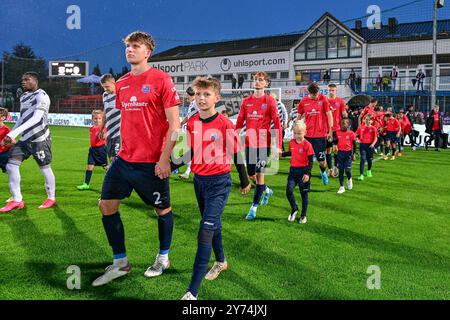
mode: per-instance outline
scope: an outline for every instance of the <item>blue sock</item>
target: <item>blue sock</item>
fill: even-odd
[[[332,158],[331,154],[326,154],[326,161],[328,168],[328,169],[332,169]]]
[[[88,186],[90,183],[90,182],[92,175],[93,171],[89,170],[86,170],[85,177],[85,182]]]
[[[256,185],[256,189],[254,195],[253,202],[253,206],[256,207],[258,206],[261,199],[262,195],[264,192],[266,188],[266,185],[258,185],[260,184]]]
[[[125,240],[124,229],[122,221],[119,212],[108,216],[103,215],[102,220],[103,224],[110,246],[112,247],[114,258],[118,259],[121,258],[126,257]]]
[[[210,259],[212,247],[212,242],[214,234],[214,231],[210,230],[200,229],[198,235],[198,246],[195,260],[193,268],[193,273],[190,284],[188,290],[195,296],[197,296],[200,285],[207,271],[207,267]]]
[[[163,216],[159,216],[158,219],[158,227],[160,247],[159,254],[168,254],[169,252],[170,247],[172,239],[173,227],[173,214],[171,210],[169,213]]]
[[[212,245],[215,256],[215,260],[219,262],[224,262],[225,260],[222,243],[222,236],[221,229],[217,229],[219,230],[215,230],[214,235],[212,241]]]
[[[341,187],[345,186],[344,185],[344,166],[341,166],[339,169],[339,182]]]
[[[309,201],[308,192],[301,192],[302,204],[302,211],[301,215],[302,217],[306,217],[308,205]]]

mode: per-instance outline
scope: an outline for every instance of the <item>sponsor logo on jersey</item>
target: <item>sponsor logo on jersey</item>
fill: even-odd
[[[261,108],[263,109],[261,110],[266,110],[267,108],[267,104],[262,104]]]
[[[129,102],[121,102],[123,108],[127,109],[128,108],[145,107],[146,107],[148,106],[148,102],[138,102],[138,100],[136,96],[132,96]]]

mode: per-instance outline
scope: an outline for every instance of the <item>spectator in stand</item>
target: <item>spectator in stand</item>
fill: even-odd
[[[357,93],[361,92],[362,79],[360,75],[358,74],[356,77],[356,81],[355,79],[356,85],[356,91]]]
[[[301,85],[302,77],[301,73],[299,72],[297,72],[295,76],[296,85],[298,86]]]
[[[237,80],[234,76],[233,74],[231,81],[232,83],[232,89],[236,89],[236,86]]]
[[[380,92],[382,91],[382,78],[380,74],[379,73],[376,79],[376,90]]]
[[[424,80],[426,77],[425,73],[420,69],[416,75],[417,85],[417,91],[424,91],[424,85],[423,87],[424,81]],[[422,89],[419,89],[420,88]]]
[[[356,79],[356,75],[354,71],[354,69],[352,69],[350,74],[348,78],[349,84],[352,91],[356,91],[355,85]]]
[[[437,106],[434,106],[428,117],[426,121],[426,130],[425,132],[431,135],[431,137],[428,141],[428,143],[425,143],[426,150],[428,150],[428,146],[432,144],[431,143],[434,139],[435,151],[440,151],[439,148],[440,142],[440,138],[443,132],[443,118],[439,111],[439,106],[435,105]]]
[[[324,73],[323,80],[324,84],[328,84],[330,82],[330,78],[331,78],[328,70],[326,70],[325,75]]]
[[[384,75],[382,79],[383,89],[383,91],[387,92],[388,90],[389,92],[390,81],[390,77],[388,75]]]
[[[397,67],[395,66],[394,65],[390,73],[391,86],[393,92],[394,91],[396,90],[396,86],[398,75]]]
[[[238,89],[242,89],[243,88],[243,84],[245,79],[244,79],[243,75],[240,75],[238,78]]]

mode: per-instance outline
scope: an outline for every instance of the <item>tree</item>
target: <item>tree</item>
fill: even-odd
[[[102,74],[98,63],[94,68],[93,70],[93,74],[99,76],[103,75]]]
[[[129,70],[125,65],[122,69],[121,73],[117,74],[117,78],[119,78],[123,76],[129,72]]]
[[[114,78],[115,76],[115,75],[112,67],[110,67],[109,71],[109,75],[110,73]]]
[[[21,81],[22,74],[28,71],[32,71],[37,72],[40,76],[40,80],[43,80],[47,78],[48,70],[46,61],[41,57],[37,57],[32,48],[22,43],[19,43],[14,46],[11,53],[7,52],[3,52],[3,61],[5,64],[5,84],[19,84]]]

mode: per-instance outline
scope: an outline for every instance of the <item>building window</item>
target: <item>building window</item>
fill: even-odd
[[[178,83],[184,83],[185,81],[185,77],[183,76],[179,76],[175,78],[177,84]]]
[[[330,59],[353,57],[362,57],[362,45],[353,39],[336,25],[330,21],[327,20],[315,31],[297,48],[296,47],[294,56],[296,61],[307,60]]]
[[[224,77],[224,81],[231,81],[233,76],[233,74],[225,74]]]
[[[215,74],[211,76],[215,78],[220,81],[221,81],[221,75],[219,74]]]
[[[280,79],[289,79],[289,72],[287,71],[283,72],[280,72]]]
[[[350,56],[353,57],[358,57],[362,56],[362,48],[361,44],[360,44],[353,39],[351,39],[350,44]]]
[[[189,83],[194,81],[195,80],[197,76],[190,76],[189,75],[188,80]]]
[[[267,73],[268,75],[271,80],[277,79],[277,72],[271,72]]]

